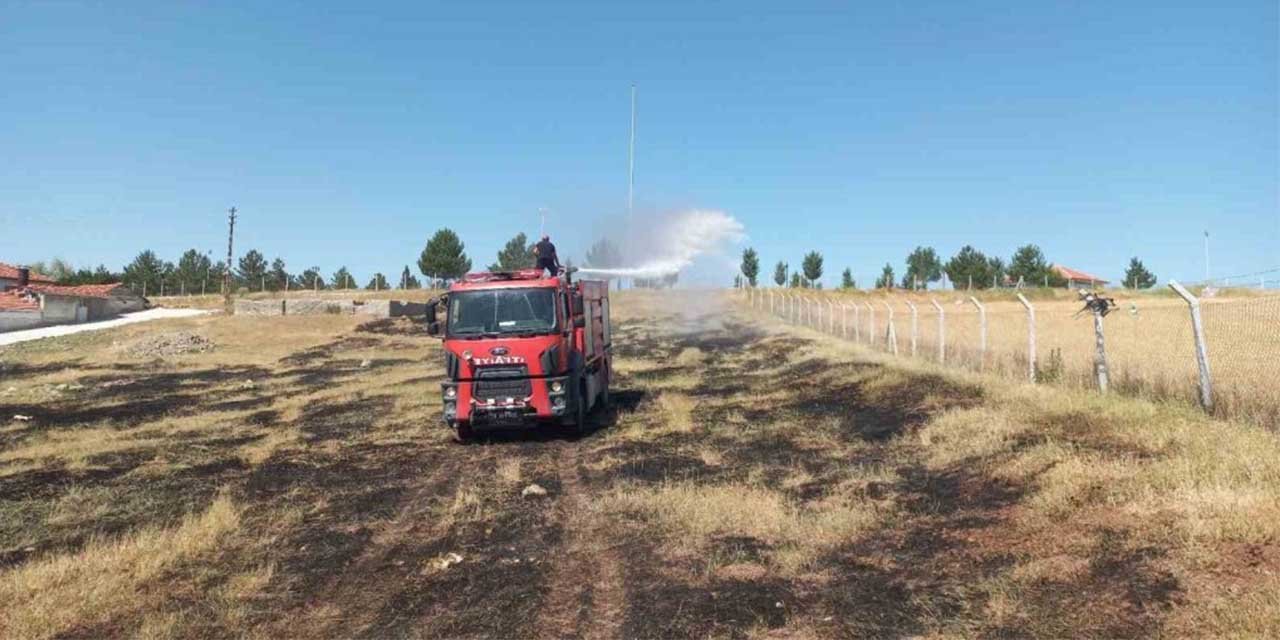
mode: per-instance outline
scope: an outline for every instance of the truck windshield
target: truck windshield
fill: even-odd
[[[496,289],[453,293],[449,294],[448,332],[450,336],[472,336],[552,332],[556,327],[555,290],[544,288],[524,289]]]

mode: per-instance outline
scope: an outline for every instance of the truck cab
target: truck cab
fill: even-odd
[[[572,281],[572,271],[548,278],[543,270],[529,269],[520,271],[470,274],[450,286],[444,298],[445,316],[443,324],[432,322],[432,332],[443,336],[445,379],[441,386],[443,404],[442,419],[460,441],[470,439],[480,430],[566,426],[580,433],[586,430],[589,412],[608,403],[612,371],[608,290],[607,281]]]

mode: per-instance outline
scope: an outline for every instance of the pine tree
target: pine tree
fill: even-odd
[[[1026,286],[1038,287],[1045,286],[1062,286],[1066,282],[1050,265],[1039,247],[1033,244],[1029,244],[1018,248],[1009,262],[1007,273],[1011,281],[1016,284],[1020,282]]]
[[[806,286],[800,273],[796,272],[791,272],[790,287],[793,288],[802,288]]]
[[[421,282],[412,274],[407,264],[403,269],[398,286],[403,289],[421,289]]]
[[[810,284],[817,285],[823,273],[823,258],[821,254],[816,251],[811,251],[805,255],[802,262],[802,266],[805,280]]]
[[[965,289],[969,287],[971,281],[973,289],[985,289],[991,287],[994,279],[1002,275],[1003,267],[1003,262],[996,258],[989,258],[984,254],[971,246],[966,245],[946,263],[945,270],[954,288],[959,289]]]
[[[280,257],[273,260],[269,273],[267,275],[267,289],[273,291],[285,290],[291,281],[291,277],[286,268],[285,262]]]
[[[513,271],[523,269],[533,268],[536,263],[533,244],[529,243],[525,234],[521,232],[508,241],[498,253],[496,262],[488,266],[488,270],[492,272],[505,271]]]
[[[206,278],[210,275],[212,263],[208,255],[201,253],[195,249],[189,249],[183,253],[178,262],[174,273],[175,283],[179,290],[188,293],[199,293],[203,290],[207,291],[210,285],[216,290],[219,285],[218,282],[207,282]]]
[[[780,261],[775,265],[774,278],[775,284],[780,287],[785,285],[787,283],[789,264]]]
[[[743,250],[741,266],[741,271],[749,284],[753,288],[757,286],[757,279],[759,272],[759,262],[757,253],[754,249],[749,247]]]
[[[389,289],[388,282],[384,275],[377,271],[365,287],[368,290],[377,290],[377,291]]]
[[[312,266],[307,269],[298,277],[298,281],[300,288],[311,290],[326,289],[327,285],[317,266]]]
[[[842,273],[841,289],[852,289],[856,288],[856,283],[854,279],[850,268],[846,268]]]
[[[268,267],[265,257],[258,250],[250,250],[238,260],[237,276],[243,285],[252,291],[262,290]]]
[[[124,267],[124,283],[137,292],[149,295],[160,295],[161,287],[161,280],[166,274],[165,263],[160,260],[152,250],[146,250],[137,255],[132,262]]]
[[[455,232],[445,228],[437,231],[425,246],[418,261],[419,270],[434,283],[440,281],[458,279],[470,271],[472,264],[465,252],[465,246]]]
[[[1124,281],[1124,286],[1133,289],[1148,289],[1154,286],[1157,281],[1155,274],[1151,273],[1137,257],[1132,257],[1125,274]]]
[[[876,283],[876,288],[887,289],[892,289],[894,286],[894,270],[890,263],[886,263],[879,278]]]
[[[332,276],[332,288],[344,290],[355,288],[355,279],[344,265],[339,268]]]
[[[904,274],[902,287],[914,289],[917,283],[927,289],[928,283],[940,280],[942,272],[942,264],[935,251],[932,247],[919,246],[906,257],[907,270]]]

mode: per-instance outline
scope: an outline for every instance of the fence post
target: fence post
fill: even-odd
[[[861,333],[860,326],[860,313],[858,304],[855,302],[851,305],[854,312],[854,338],[855,342],[860,342],[860,337]]]
[[[768,292],[769,302],[769,312],[772,316],[775,312],[774,299],[774,290],[770,288]]]
[[[1017,297],[1027,311],[1028,331],[1028,374],[1030,382],[1036,383],[1036,353],[1037,349],[1036,344],[1036,336],[1035,313],[1033,305],[1027,300],[1023,294],[1018,293]]]
[[[1105,346],[1103,328],[1103,319],[1101,311],[1095,309],[1093,312],[1095,335],[1095,371],[1100,392],[1105,393],[1108,391],[1109,382],[1108,369],[1105,350]]]
[[[870,302],[864,302],[865,305],[869,312],[868,325],[868,345],[875,346],[875,312],[873,307]]]
[[[976,297],[970,296],[970,300],[979,311],[980,331],[980,357],[979,370],[985,369],[985,359],[987,348],[987,320],[985,311],[985,307]]]
[[[848,306],[842,303],[840,306],[841,310],[841,332],[842,338],[847,339],[848,337]]]
[[[905,301],[911,312],[911,356],[915,357],[917,354],[918,328],[918,314],[916,305],[909,300]]]
[[[941,364],[945,363],[945,344],[946,340],[945,329],[945,311],[942,305],[935,299],[931,299],[932,304],[938,313],[938,362]]]
[[[898,349],[894,319],[893,307],[885,300],[883,303],[887,311],[887,322],[886,345],[894,356],[898,354]]]
[[[1211,411],[1213,407],[1212,384],[1210,367],[1200,308],[1200,301],[1176,281],[1171,281],[1168,286],[1187,302],[1190,310],[1199,374],[1200,398],[1203,408],[1207,411]]]
[[[834,312],[835,308],[835,304],[834,300],[828,300],[829,318],[829,332],[834,336],[836,332],[835,323],[835,317]]]

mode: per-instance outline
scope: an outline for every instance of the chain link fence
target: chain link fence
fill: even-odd
[[[1102,320],[1101,351],[1093,315],[1077,300],[1055,298],[1039,300],[976,300],[961,292],[946,291],[934,293],[830,292],[783,289],[754,289],[743,293],[749,306],[793,324],[806,326],[886,352],[1028,381],[1105,390],[1156,399],[1199,403],[1217,415],[1247,419],[1280,430],[1280,319],[1280,292],[1262,291],[1200,299],[1157,293],[1104,292],[1116,302]],[[1203,342],[1198,347],[1192,308],[1201,317]],[[1198,357],[1201,346],[1206,357],[1203,370]]]

